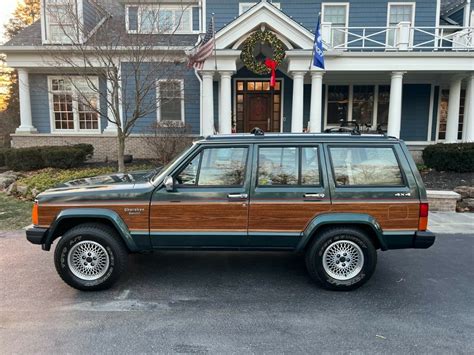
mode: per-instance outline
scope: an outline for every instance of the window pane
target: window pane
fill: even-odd
[[[182,120],[182,100],[181,83],[178,81],[163,81],[159,82],[160,106],[160,120],[165,121],[171,120],[178,121]]]
[[[129,31],[137,31],[138,29],[138,7],[136,6],[132,6],[128,8],[128,21]]]
[[[302,150],[301,183],[303,185],[320,185],[319,161],[318,156],[318,147],[303,147]]]
[[[97,97],[88,97],[82,99],[78,102],[79,124],[79,129],[89,130],[98,129],[98,116],[97,111],[98,105],[98,101]]]
[[[358,185],[362,186],[398,186],[403,185],[402,176],[393,149],[388,147],[330,147],[331,158],[337,186],[344,186]]]
[[[245,172],[247,156],[247,148],[236,148],[219,148],[205,149],[203,153],[198,183],[199,186],[239,186],[243,185],[245,177]]]
[[[195,185],[197,181],[197,175],[201,154],[199,154],[190,162],[182,172],[177,175],[176,179],[178,184],[183,185]]]
[[[386,130],[388,121],[388,117],[390,97],[390,86],[386,85],[380,85],[379,88],[378,98],[377,117],[377,126],[381,126],[382,130]]]
[[[53,105],[52,106],[53,108],[55,123],[54,125],[56,129],[74,129],[74,118],[72,106],[72,96],[64,94],[52,94]]]
[[[328,106],[327,121],[328,125],[339,125],[341,120],[347,120],[348,114],[349,88],[349,86],[328,86]]]
[[[375,89],[374,86],[367,85],[361,86],[356,84],[353,88],[353,99],[352,120],[356,121],[360,124],[371,124],[373,119],[374,93]]]
[[[294,185],[298,184],[298,149],[295,147],[282,148],[274,147],[269,148],[260,148],[259,151],[258,174],[258,185]]]
[[[324,6],[324,22],[329,22],[334,26],[340,26],[344,27],[346,23],[346,11],[347,7],[344,5],[334,5],[332,6]]]

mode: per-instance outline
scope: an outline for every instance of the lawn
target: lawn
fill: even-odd
[[[0,231],[7,231],[18,230],[30,224],[31,224],[31,216],[32,202],[19,200],[15,198],[8,196],[4,193],[0,193]]]

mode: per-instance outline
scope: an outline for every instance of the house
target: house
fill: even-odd
[[[92,35],[111,20],[134,37],[152,33],[157,29],[149,19],[162,11],[164,19],[176,25],[174,49],[185,67],[186,51],[195,46],[211,20],[215,23],[215,52],[199,70],[187,70],[177,82],[157,80],[154,95],[167,97],[170,104],[162,105],[138,122],[128,141],[127,152],[139,157],[150,155],[139,139],[154,122],[172,120],[185,122],[197,136],[218,133],[247,132],[255,126],[274,132],[317,132],[339,125],[341,120],[356,121],[363,127],[382,128],[389,135],[404,138],[416,158],[426,145],[438,142],[474,142],[474,32],[473,5],[470,0],[427,0],[405,1],[371,0],[287,0],[271,1],[206,0],[192,1],[74,0],[83,25]],[[12,145],[16,147],[87,142],[96,146],[96,159],[114,158],[116,127],[103,117],[64,101],[73,89],[64,87],[62,77],[72,75],[65,66],[60,77],[47,59],[47,48],[53,44],[68,46],[68,37],[58,30],[58,24],[48,14],[61,12],[61,5],[72,0],[42,0],[42,18],[20,33],[0,49],[7,54],[8,64],[18,70],[20,83],[21,125],[12,136]],[[325,51],[325,71],[311,65],[314,35],[319,13],[321,17],[321,30]],[[255,69],[262,60],[277,55],[285,56],[277,68],[275,86],[271,88],[269,82],[270,74]],[[243,56],[241,50],[253,40],[250,54]],[[258,40],[257,33],[269,33],[270,40]],[[87,41],[87,36],[83,36],[78,41]],[[63,30],[68,28],[67,18]]]

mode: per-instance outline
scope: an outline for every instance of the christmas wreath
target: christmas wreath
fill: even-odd
[[[273,58],[270,59],[275,63],[275,67],[281,63],[285,56],[285,51],[283,42],[277,38],[275,34],[269,31],[265,30],[255,32],[244,41],[241,56],[241,60],[248,69],[254,73],[260,75],[264,75],[272,73],[273,69],[268,65],[268,57],[266,65],[264,60],[261,62],[256,59],[253,53],[257,43],[267,43],[273,50]]]

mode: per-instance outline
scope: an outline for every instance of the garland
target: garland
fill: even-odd
[[[263,62],[257,61],[253,54],[255,47],[258,42],[269,44],[273,50],[273,59],[278,66],[281,63],[285,56],[284,43],[280,40],[279,40],[275,34],[266,30],[264,31],[259,31],[255,32],[246,39],[243,44],[243,48],[241,54],[241,60],[247,68],[255,74],[262,75],[270,74],[273,71]]]

